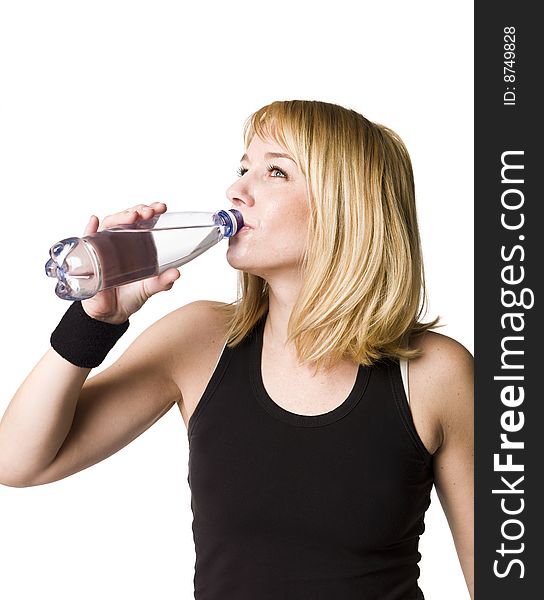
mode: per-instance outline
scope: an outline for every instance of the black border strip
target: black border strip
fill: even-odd
[[[544,487],[541,482],[544,435],[544,403],[542,397],[541,337],[543,333],[541,303],[543,297],[539,212],[542,195],[539,179],[544,171],[543,154],[536,142],[542,123],[537,86],[541,78],[539,36],[540,23],[535,13],[537,5],[526,1],[508,2],[500,1],[475,3],[475,378],[476,495],[475,510],[475,597],[481,600],[523,599],[538,597],[544,575],[541,565],[543,535]],[[521,444],[516,448],[500,447],[504,440]],[[509,461],[521,471],[507,470]]]

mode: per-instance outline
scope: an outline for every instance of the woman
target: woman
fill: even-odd
[[[471,596],[473,587],[472,464],[472,356],[459,342],[430,330],[438,324],[419,321],[426,300],[410,158],[396,133],[338,105],[309,101],[285,101],[263,107],[248,119],[239,179],[227,190],[228,198],[249,227],[229,240],[228,263],[240,272],[239,300],[232,304],[198,301],[177,309],[148,328],[112,366],[87,381],[91,368],[98,365],[128,326],[128,318],[153,294],[171,288],[180,273],[174,268],[156,277],[104,292],[71,306],[50,339],[52,346],[18,390],[0,423],[0,481],[8,485],[31,486],[58,480],[103,460],[133,440],[177,403],[188,429],[194,537],[196,550],[195,597],[201,600],[283,598],[397,600],[424,598],[418,586],[418,542],[433,483],[444,508]],[[101,223],[103,228],[164,212],[167,206],[157,203],[109,216]],[[99,219],[92,217],[84,233],[97,232]],[[25,448],[19,440],[33,440]]]

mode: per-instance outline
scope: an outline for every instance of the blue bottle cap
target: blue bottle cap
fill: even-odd
[[[216,215],[220,221],[221,224],[225,226],[226,229],[224,233],[225,237],[231,237],[235,235],[244,225],[243,217],[239,211],[235,209],[231,209],[227,210],[222,210],[217,212]]]

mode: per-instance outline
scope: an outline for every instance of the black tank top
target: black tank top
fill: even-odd
[[[262,381],[261,358],[265,316],[236,349],[225,348],[204,393],[188,424],[189,452],[189,477],[196,558],[194,583],[196,600],[419,600],[424,598],[418,584],[420,554],[417,546],[424,529],[424,514],[429,505],[433,479],[431,457],[415,430],[402,382],[399,361],[388,359],[367,367],[360,365],[354,387],[345,401],[331,412],[313,416],[298,415],[280,407],[268,395]]]

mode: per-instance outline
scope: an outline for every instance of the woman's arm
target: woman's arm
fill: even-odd
[[[50,349],[31,372],[11,401],[0,423],[0,483],[15,487],[26,487],[52,482],[69,476],[109,457],[145,431],[182,398],[177,376],[191,352],[191,341],[197,329],[200,335],[207,335],[206,323],[210,321],[211,301],[196,301],[175,310],[152,325],[137,338],[114,364],[85,382],[89,370],[76,367]]]
[[[453,339],[443,335],[431,333],[424,336],[424,340],[419,344],[424,353],[422,360],[424,371],[421,386],[425,386],[425,394],[432,409],[441,442],[439,448],[433,455],[433,465],[436,491],[449,524],[460,563],[471,598],[474,597],[474,464],[473,400],[474,396],[473,379],[473,358],[466,348]]]

